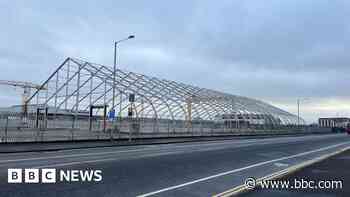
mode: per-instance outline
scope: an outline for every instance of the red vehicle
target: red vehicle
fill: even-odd
[[[346,133],[350,135],[350,123],[347,124],[345,129]]]

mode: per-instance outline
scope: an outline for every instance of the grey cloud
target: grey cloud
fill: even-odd
[[[0,3],[0,19],[3,29],[0,33],[0,65],[6,70],[0,73],[0,78],[5,79],[27,80],[37,82],[43,81],[59,64],[67,56],[80,57],[94,62],[111,65],[113,54],[113,40],[125,37],[131,33],[136,35],[136,39],[122,44],[119,51],[120,63],[121,68],[152,75],[237,94],[260,98],[267,98],[273,101],[299,97],[324,98],[335,96],[346,98],[350,96],[345,90],[349,85],[348,78],[350,58],[347,54],[350,48],[349,41],[350,26],[347,21],[350,16],[350,5],[349,1],[307,0],[299,0],[237,1],[225,0],[217,2],[211,1],[109,1],[9,1]]]

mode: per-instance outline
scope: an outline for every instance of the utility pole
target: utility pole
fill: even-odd
[[[298,128],[300,124],[300,99],[297,99],[297,117],[298,115],[297,123]]]
[[[297,101],[297,124],[298,128],[300,125],[300,102],[303,101],[308,100],[308,98],[304,98],[302,99],[298,98]]]
[[[114,42],[114,62],[113,66],[114,64],[113,71],[113,90],[112,107],[111,112],[113,112],[115,116],[115,101],[116,84],[116,77],[117,67],[116,69],[117,65],[117,45],[121,42],[131,39],[135,38],[134,34],[127,37],[127,38],[117,41]]]

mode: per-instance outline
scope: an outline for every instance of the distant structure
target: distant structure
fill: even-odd
[[[330,128],[335,127],[347,127],[347,126],[350,122],[350,118],[344,117],[330,117],[328,118],[319,118],[318,123],[319,121],[319,126],[322,127]]]
[[[26,102],[31,94],[31,89],[38,90],[44,90],[45,88],[40,86],[40,85],[35,84],[30,82],[16,81],[8,80],[0,80],[0,85],[3,85],[17,87],[23,88],[22,99],[22,112],[26,112]]]

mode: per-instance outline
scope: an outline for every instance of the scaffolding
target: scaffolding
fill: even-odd
[[[298,120],[297,116],[266,103],[255,99],[224,93],[217,91],[176,82],[118,69],[115,75],[112,68],[75,58],[67,58],[28,100],[26,105],[42,109],[48,109],[44,118],[54,120],[68,116],[72,118],[72,124],[67,124],[73,128],[80,128],[79,120],[89,120],[88,128],[91,128],[91,120],[97,117],[103,117],[105,122],[107,118],[107,127],[122,130],[123,119],[131,118],[139,124],[138,129],[141,123],[148,124],[153,132],[160,132],[161,125],[166,123],[168,130],[176,131],[176,127],[181,124],[184,130],[192,129],[194,124],[200,124],[203,131],[203,125],[210,124],[222,124],[226,128],[240,128],[244,125],[249,125],[259,128],[269,125],[273,127],[293,125],[297,124]],[[116,92],[113,96],[114,76],[116,81],[115,86]],[[99,108],[92,110],[96,106],[105,106],[105,110]],[[51,124],[51,128],[60,124]],[[305,124],[303,119],[300,123]]]

